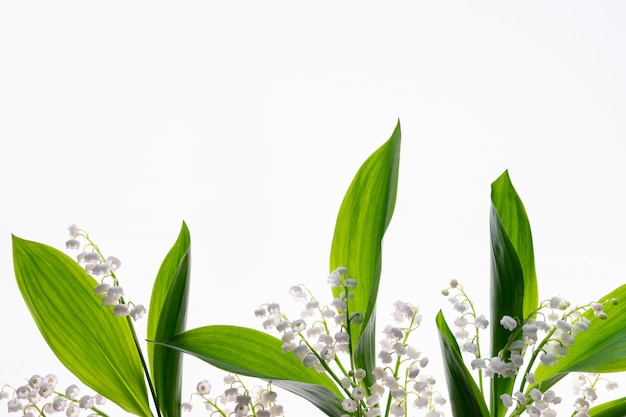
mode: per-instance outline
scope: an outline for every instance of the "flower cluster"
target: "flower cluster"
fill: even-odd
[[[248,390],[241,378],[237,375],[230,374],[224,377],[224,384],[226,388],[216,396],[211,396],[212,387],[208,380],[201,381],[197,384],[196,391],[192,396],[197,396],[201,398],[207,411],[224,416],[247,417],[276,417],[283,416],[283,406],[277,403],[277,393],[273,390],[270,382],[265,387],[259,386],[254,386],[252,390]],[[183,411],[191,411],[193,408],[192,400],[182,404]]]
[[[90,238],[88,233],[84,230],[79,228],[74,223],[67,228],[71,237],[66,243],[66,248],[74,250],[82,250],[76,257],[79,264],[83,265],[86,272],[100,280],[100,283],[93,289],[96,295],[102,297],[101,301],[103,306],[112,306],[114,314],[121,317],[128,316],[132,317],[136,321],[143,317],[146,313],[146,309],[143,305],[125,301],[123,297],[124,293],[123,287],[121,287],[115,273],[121,266],[121,262],[117,257],[113,256],[105,257],[102,253],[99,248]],[[88,242],[82,245],[80,238],[84,239]]]
[[[573,392],[577,397],[574,403],[575,413],[574,415],[578,417],[589,417],[588,413],[591,403],[595,401],[598,397],[597,393],[598,385],[601,381],[606,382],[605,389],[608,391],[619,388],[617,382],[605,379],[599,374],[590,375],[581,373],[576,376],[573,386]]]
[[[480,353],[479,330],[485,329],[489,323],[482,315],[478,316],[470,299],[458,281],[453,279],[442,294],[448,298],[458,316],[453,320],[456,328],[454,334],[463,350],[472,357],[470,364],[471,368],[478,371],[479,384],[482,388],[482,376],[493,377],[516,378],[525,362],[530,358],[523,372],[519,389],[511,394],[502,394],[500,399],[508,409],[516,405],[516,409],[523,411],[532,416],[555,417],[557,412],[550,408],[562,401],[552,390],[541,391],[536,384],[533,367],[539,363],[547,367],[556,364],[560,358],[567,355],[569,347],[574,343],[576,335],[587,330],[591,323],[584,315],[587,311],[593,311],[594,316],[602,320],[608,317],[604,310],[605,303],[617,304],[616,298],[601,303],[593,302],[583,306],[572,308],[570,302],[556,296],[542,302],[537,310],[523,320],[506,315],[501,318],[499,324],[511,333],[506,345],[495,357],[483,358]],[[578,413],[586,411],[582,405],[586,399],[582,398],[574,405]]]
[[[100,394],[79,396],[80,390],[77,385],[70,385],[62,392],[57,391],[58,379],[54,374],[48,374],[43,377],[39,375],[33,375],[26,384],[15,388],[5,384],[0,391],[0,400],[8,399],[7,408],[8,412],[22,412],[23,417],[35,417],[64,412],[67,417],[78,417],[84,409],[92,412],[88,416],[107,416],[95,406],[105,405],[106,401]]]
[[[326,305],[322,305],[304,285],[291,286],[289,294],[305,305],[299,319],[290,320],[277,303],[267,303],[255,310],[255,315],[263,320],[265,330],[274,329],[279,333],[282,343],[282,350],[287,354],[293,353],[305,366],[327,373],[345,393],[346,397],[341,404],[346,413],[343,417],[358,416],[374,417],[382,415],[405,416],[409,406],[419,409],[424,409],[427,416],[434,417],[442,415],[438,408],[446,402],[433,387],[437,380],[421,371],[428,365],[428,358],[422,355],[419,350],[409,343],[409,337],[420,325],[422,318],[417,307],[401,301],[395,302],[393,316],[396,323],[384,328],[378,356],[381,365],[373,369],[370,379],[364,369],[356,368],[351,353],[351,331],[354,325],[361,324],[363,320],[362,312],[351,310],[350,301],[359,281],[349,276],[345,267],[339,267],[328,276],[327,280],[330,287],[340,289],[339,296]]]

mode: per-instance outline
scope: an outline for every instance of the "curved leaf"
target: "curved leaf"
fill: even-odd
[[[535,266],[532,235],[530,225],[525,208],[517,192],[512,184],[507,170],[497,179],[493,182],[491,195],[492,203],[497,211],[503,228],[516,253],[522,271],[524,287],[523,316],[526,317],[538,308],[538,290]]]
[[[163,341],[185,330],[190,270],[190,237],[188,228],[183,221],[179,235],[175,243],[166,256],[157,274],[153,288],[149,311],[147,336],[149,340]],[[152,375],[160,409],[165,417],[177,417],[181,415],[182,356],[180,352],[157,345],[148,344],[148,355]]]
[[[592,417],[622,417],[626,415],[626,397],[607,402],[591,408],[588,413]]]
[[[364,319],[361,325],[352,326],[351,331],[352,346],[356,365],[366,370],[368,377],[367,386],[373,383],[371,372],[375,363],[375,308],[381,270],[381,249],[382,239],[393,213],[397,190],[401,135],[399,121],[390,139],[377,150],[365,161],[356,174],[344,198],[339,211],[334,232],[330,257],[330,267],[331,271],[340,266],[348,267],[348,274],[357,280],[358,286],[353,290],[354,296],[350,303],[351,311],[363,314]],[[332,292],[336,298],[341,290],[335,288]]]
[[[604,309],[609,319],[602,320],[595,317],[591,310],[584,314],[591,322],[587,331],[577,334],[565,357],[559,358],[558,362],[551,366],[539,365],[535,371],[536,384],[541,384],[541,389],[547,389],[568,373],[575,372],[605,373],[626,371],[626,322],[624,318],[626,314],[626,285],[622,285],[598,301],[603,301],[615,298],[619,300],[617,306],[607,302]]]
[[[498,324],[502,317],[508,315],[521,321],[538,307],[538,294],[533,254],[532,238],[529,224],[524,207],[509,178],[507,170],[491,185],[491,198],[492,202],[490,218],[491,254],[491,303],[492,355],[497,356],[509,340],[510,332]],[[502,393],[511,393],[515,378],[504,378],[496,376],[492,378],[491,401],[491,409],[496,417],[505,415],[507,410],[499,399]]]
[[[126,319],[114,316],[111,307],[103,307],[100,300],[94,293],[94,287],[99,283],[90,276],[72,259],[52,247],[13,236],[13,257],[15,273],[19,289],[42,335],[51,349],[62,363],[85,384],[131,413],[141,416],[151,416],[141,363]]]
[[[297,394],[308,400],[329,416],[338,417],[345,413],[340,403],[342,394],[332,380],[326,374],[318,373],[314,368],[305,368],[301,361],[291,352],[282,353],[282,342],[278,339],[260,331],[236,326],[214,325],[193,329],[177,335],[160,344],[187,353],[223,370],[234,373],[273,381],[277,385]]]
[[[458,417],[462,416],[485,417],[489,417],[490,415],[482,393],[476,384],[471,374],[465,365],[459,348],[456,340],[445,320],[440,309],[436,317],[436,322],[439,332],[440,343],[443,357],[450,401],[453,416]]]

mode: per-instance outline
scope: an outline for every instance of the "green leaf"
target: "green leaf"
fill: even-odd
[[[626,414],[626,397],[607,402],[591,408],[588,413],[592,417],[624,417]]]
[[[94,294],[94,288],[99,283],[90,276],[74,261],[66,255],[52,247],[13,236],[13,261],[18,286],[35,322],[48,345],[62,363],[85,384],[129,412],[141,416],[151,416],[142,368],[135,343],[130,332],[128,318],[115,317],[111,308],[102,306],[100,298]]]
[[[525,209],[509,178],[507,170],[491,185],[491,198],[492,202],[490,220],[491,250],[491,303],[492,355],[496,356],[505,346],[510,335],[509,331],[498,324],[504,315],[511,316],[521,322],[538,307],[538,292],[534,261],[532,238],[529,224]],[[505,415],[507,410],[499,399],[502,393],[511,393],[515,378],[503,378],[496,375],[492,380],[491,410],[496,417]]]
[[[193,329],[179,334],[160,344],[173,348],[194,356],[212,365],[229,372],[273,381],[277,385],[297,394],[308,400],[329,416],[338,417],[345,413],[341,406],[342,394],[332,380],[326,374],[318,373],[314,368],[305,368],[300,360],[296,358],[292,352],[282,353],[282,342],[278,339],[260,331],[236,326],[214,325]]]
[[[353,290],[354,296],[349,305],[351,311],[363,314],[364,319],[361,325],[351,326],[351,340],[356,366],[366,370],[368,376],[367,385],[372,385],[371,371],[375,365],[375,308],[381,270],[381,252],[382,238],[391,219],[395,204],[397,189],[401,136],[399,121],[390,139],[377,150],[365,161],[356,174],[341,204],[336,223],[330,257],[330,267],[331,271],[340,266],[348,267],[348,274],[357,280],[357,287]],[[333,289],[333,294],[337,298],[341,289]]]
[[[489,412],[482,393],[464,363],[461,352],[458,346],[456,339],[450,330],[440,310],[436,318],[436,323],[439,330],[440,343],[444,362],[446,377],[448,385],[448,390],[453,416],[458,417],[458,416],[489,417]]]
[[[536,384],[541,384],[542,389],[547,389],[568,373],[575,372],[605,373],[626,371],[626,322],[624,318],[626,314],[626,285],[622,285],[598,301],[602,302],[615,298],[619,300],[617,306],[606,302],[604,311],[608,314],[608,319],[602,320],[595,317],[592,311],[588,311],[584,316],[592,322],[586,331],[576,335],[573,344],[569,347],[567,355],[559,359],[555,365],[549,366],[539,365],[535,371]]]
[[[147,335],[148,339],[156,341],[163,341],[185,330],[186,317],[189,286],[190,264],[190,237],[188,228],[183,222],[178,238],[164,259],[159,270],[153,287],[149,313]],[[178,351],[154,344],[148,344],[148,354],[151,371],[160,409],[165,417],[176,417],[181,415],[182,361],[182,354]]]

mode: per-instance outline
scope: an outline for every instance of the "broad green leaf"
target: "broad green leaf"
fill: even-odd
[[[188,229],[184,221],[179,234],[175,243],[166,256],[158,272],[153,287],[148,320],[148,328],[147,335],[149,340],[163,341],[185,330],[190,270],[190,237]],[[165,417],[175,417],[181,415],[182,354],[178,351],[157,345],[148,344],[148,355],[153,381],[161,411]]]
[[[151,416],[142,368],[135,343],[130,331],[128,319],[114,316],[112,307],[102,307],[100,298],[93,293],[98,282],[86,273],[83,268],[65,254],[49,246],[13,236],[13,261],[18,286],[35,322],[48,345],[62,363],[83,383],[129,412],[141,416]]]
[[[604,309],[609,319],[603,320],[594,317],[592,310],[584,314],[591,322],[588,329],[584,332],[577,334],[565,357],[559,358],[557,364],[550,366],[539,365],[535,371],[536,382],[541,385],[541,389],[547,389],[568,373],[575,372],[605,373],[626,371],[626,322],[624,318],[626,314],[626,285],[622,285],[598,301],[602,302],[615,298],[619,300],[617,306],[607,302]]]
[[[319,373],[313,368],[305,368],[300,360],[296,358],[292,352],[283,353],[281,349],[282,343],[279,339],[259,331],[237,326],[214,325],[193,329],[179,334],[160,344],[185,352],[225,371],[273,381],[273,383],[299,395],[308,400],[329,416],[338,417],[345,413],[341,406],[342,394],[332,380],[325,374]]]
[[[533,248],[533,243],[530,225],[525,208],[511,181],[507,170],[492,184],[491,200],[493,205],[496,209],[502,226],[516,253],[523,275],[524,290],[523,309],[523,317],[527,317],[538,308],[538,291]]]
[[[591,408],[588,413],[592,417],[624,417],[626,414],[626,397],[607,402]]]
[[[349,305],[351,311],[363,314],[364,319],[361,325],[354,326],[351,330],[351,338],[356,366],[365,369],[369,379],[375,362],[375,308],[381,270],[381,252],[382,238],[391,219],[395,204],[397,189],[401,136],[399,121],[390,139],[377,150],[365,161],[356,174],[344,198],[339,211],[334,232],[330,257],[330,267],[331,271],[340,266],[347,267],[349,275],[357,280],[357,287],[353,290],[354,296]],[[336,298],[341,290],[336,288],[333,293]],[[371,385],[374,381],[368,379],[367,384]]]
[[[491,252],[491,301],[492,355],[497,355],[505,346],[510,335],[509,331],[498,324],[504,315],[511,316],[520,322],[538,307],[538,296],[531,231],[524,207],[511,182],[507,170],[491,185],[491,198],[492,202],[490,220]],[[491,408],[495,417],[503,416],[507,410],[499,399],[501,394],[510,393],[515,379],[496,376],[492,379]]]
[[[436,318],[436,323],[439,330],[440,343],[444,362],[446,377],[448,385],[448,390],[453,416],[458,417],[464,416],[481,417],[488,417],[490,416],[484,397],[469,371],[466,367],[456,340],[445,320],[440,310]]]

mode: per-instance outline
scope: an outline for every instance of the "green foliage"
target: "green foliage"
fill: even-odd
[[[24,300],[39,330],[50,348],[62,363],[85,384],[131,413],[140,416],[151,416],[140,358],[126,318],[113,316],[112,307],[103,307],[100,300],[94,293],[94,288],[98,283],[73,260],[61,252],[49,246],[13,236],[13,257],[16,279]]]
[[[507,170],[491,185],[491,198],[492,202],[490,220],[491,252],[491,304],[492,356],[497,356],[507,344],[510,332],[498,324],[501,318],[506,315],[517,319],[520,323],[533,311],[538,307],[538,294],[534,263],[532,239],[529,222],[523,204],[511,182]],[[511,392],[515,379],[494,376],[492,380],[491,393],[491,408],[493,415],[497,417],[505,415],[507,410],[499,399],[502,394]],[[509,358],[505,355],[502,359]]]
[[[375,365],[375,310],[381,270],[381,253],[382,239],[392,216],[396,200],[401,138],[399,121],[389,140],[376,151],[365,161],[356,174],[343,200],[338,214],[332,244],[330,259],[330,271],[342,266],[348,267],[348,274],[357,280],[358,285],[353,292],[354,296],[350,303],[351,310],[363,314],[364,318],[362,325],[351,325],[351,345],[356,365],[366,370],[368,375],[368,386],[373,383],[371,372]],[[341,289],[333,289],[333,295],[337,298]]]
[[[185,330],[190,270],[190,237],[188,227],[183,223],[177,240],[164,259],[156,277],[153,287],[149,313],[147,335],[148,339],[156,341],[163,341]],[[182,362],[182,353],[159,345],[148,344],[148,355],[151,372],[160,408],[164,416],[171,417],[180,416],[181,412]]]
[[[243,327],[217,325],[197,328],[181,333],[160,344],[189,354],[228,372],[270,380],[275,384],[291,391],[305,398],[322,410],[327,416],[340,417],[343,413],[340,403],[342,395],[332,380],[325,374],[320,374],[313,368],[305,368],[300,360],[291,352],[287,354],[282,352],[282,341],[263,332]]]
[[[469,371],[465,365],[459,348],[456,339],[450,330],[440,310],[436,318],[436,323],[439,330],[440,344],[444,362],[444,368],[449,389],[448,392],[450,399],[453,416],[464,416],[489,417],[490,414],[481,392]]]

